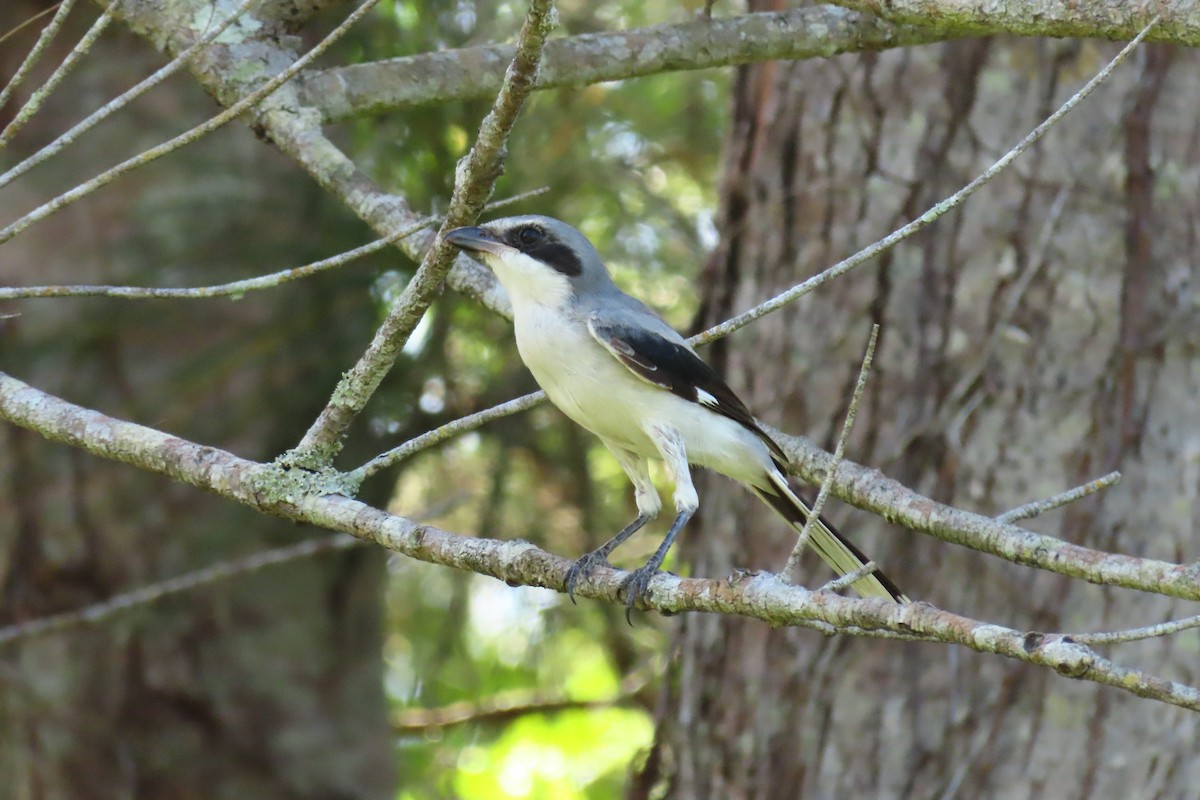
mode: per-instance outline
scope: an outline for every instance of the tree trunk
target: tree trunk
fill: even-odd
[[[153,603],[105,621],[8,644],[0,648],[0,798],[62,800],[121,798],[393,798],[394,753],[381,674],[383,554],[363,547],[277,566]],[[240,301],[43,300],[5,306],[17,316],[0,319],[0,367],[73,401],[258,459],[269,459],[299,439],[355,347],[368,339],[373,313],[365,290],[335,294],[361,298],[353,309],[331,307],[321,286],[311,283]],[[362,234],[307,178],[243,130],[225,138],[212,137],[143,177],[127,177],[3,246],[3,282],[15,285],[99,283],[202,286],[305,260]],[[0,627],[87,606],[123,592],[315,534],[187,487],[3,426],[0,430]],[[38,179],[9,187],[0,215],[11,221],[42,198],[32,196],[92,175],[132,147],[163,140],[191,119],[211,114],[215,105],[187,79],[160,90],[39,170]],[[131,33],[117,29],[98,43],[86,70],[79,70],[7,152],[20,158],[61,132],[101,98],[110,98],[162,61]],[[7,31],[41,4],[0,8],[0,30]],[[36,28],[5,46],[17,57],[31,45]],[[60,50],[44,59],[51,68],[65,54]],[[58,37],[69,48],[81,30]]]
[[[872,321],[882,324],[881,343],[847,454],[948,503],[995,514],[1120,468],[1125,476],[1120,487],[1027,524],[1081,544],[1171,560],[1197,559],[1200,353],[1192,220],[1198,219],[1194,130],[1200,118],[1185,86],[1197,64],[1196,54],[1149,45],[1013,168],[923,234],[713,348],[709,355],[764,420],[833,448]],[[714,615],[690,615],[678,620],[677,651],[660,706],[655,748],[629,794],[679,798],[916,797],[1180,797],[1200,786],[1194,715],[976,652],[822,635]],[[715,323],[796,283],[885,234],[966,183],[1024,135],[1116,51],[1092,42],[980,39],[885,54],[745,67],[737,72],[719,219],[721,242],[705,270],[699,328]],[[914,534],[842,507],[830,509],[832,518],[913,598],[1017,628],[1045,631],[1111,630],[1194,613],[1183,602],[1108,590],[1017,566]],[[736,568],[780,571],[795,537],[742,489],[706,475],[699,518],[682,543],[694,575],[721,576]],[[1197,667],[1185,636],[1117,647],[1114,657],[1187,682],[1196,681]],[[804,578],[814,588],[832,576],[810,552]]]

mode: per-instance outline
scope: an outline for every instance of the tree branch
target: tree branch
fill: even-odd
[[[0,372],[0,417],[52,439],[209,490],[259,511],[364,538],[413,558],[495,577],[511,585],[541,586],[562,592],[569,561],[541,550],[527,542],[464,537],[406,519],[340,495],[278,494],[277,469],[68,403]],[[1021,631],[962,617],[922,603],[899,605],[879,599],[865,600],[811,592],[766,573],[741,574],[725,580],[681,578],[663,573],[652,579],[643,607],[670,613],[698,611],[739,615],[778,625],[808,627],[827,632],[858,632],[953,643],[1052,669],[1063,675],[1119,688],[1137,695],[1200,711],[1200,690],[1116,664],[1066,636]],[[616,604],[625,572],[602,567],[576,593]],[[1155,586],[1124,585],[1192,599],[1200,599],[1200,582],[1181,585],[1171,579],[1170,571],[1189,569],[1145,560],[1147,574],[1160,570],[1163,580]],[[900,513],[887,516],[938,519],[938,505],[926,500],[918,507],[910,507],[898,486],[875,475],[875,481],[895,496]],[[845,461],[833,483],[839,486],[862,476]]]
[[[262,275],[214,285],[191,287],[141,287],[125,285],[51,285],[20,287],[0,287],[0,300],[99,296],[131,300],[144,299],[206,299],[220,297],[239,297],[251,291],[264,290],[340,267],[360,258],[396,244],[404,239],[439,223],[440,218],[427,218],[406,229],[401,229],[388,236],[315,262]],[[485,210],[497,209],[542,193],[547,190],[543,188],[518,194],[489,204]]]
[[[1130,38],[1157,17],[1160,21],[1149,37],[1149,41],[1161,41],[1193,46],[1200,45],[1200,7],[1192,0],[1156,0],[1152,2],[1136,2],[1132,0],[1018,0],[984,3],[977,0],[833,0],[839,6],[873,15],[896,24],[920,24],[938,31],[944,36],[988,35],[1000,33],[1053,37],[1085,37],[1118,40]]]
[[[303,460],[314,455],[318,463],[326,463],[339,451],[343,435],[390,370],[407,339],[439,291],[446,274],[459,250],[440,239],[445,230],[474,222],[483,208],[501,171],[508,136],[534,84],[546,38],[557,22],[552,0],[533,0],[520,34],[516,52],[492,109],[482,122],[476,142],[457,168],[455,189],[441,230],[418,270],[387,315],[365,353],[339,383],[330,401],[292,453]]]
[[[748,15],[570,37],[547,42],[536,89],[582,86],[673,71],[695,70],[771,60],[827,57],[846,52],[874,51],[942,40],[946,37],[927,28],[896,25],[830,5]],[[480,98],[496,93],[504,65],[514,57],[512,45],[490,45],[409,56],[373,63],[338,67],[309,74],[301,82],[301,99],[322,111],[326,123],[386,112],[424,103]]]
[[[434,224],[434,220],[429,220],[339,254],[304,265],[253,277],[215,285],[195,287],[152,287],[93,285],[55,285],[24,287],[0,287],[0,300],[20,299],[100,296],[125,299],[206,299],[220,297],[240,297],[248,292],[272,288],[342,266],[392,245]]]
[[[844,459],[830,481],[830,491],[842,501],[873,513],[892,523],[1017,563],[1099,584],[1121,586],[1193,600],[1200,600],[1200,562],[1182,565],[1099,551],[1026,530],[981,514],[948,506],[920,494],[887,477],[877,470]],[[792,436],[763,425],[789,456],[789,470],[811,484],[819,486],[829,472],[833,457],[803,437]]]
[[[53,72],[42,86],[32,93],[28,100],[4,129],[0,133],[0,149],[4,148],[16,133],[28,122],[60,84],[74,69],[80,60],[90,49],[112,20],[119,5],[119,0],[111,0],[106,8]]]
[[[209,30],[200,38],[156,72],[91,114],[51,142],[0,175],[0,187],[5,186],[34,167],[60,152],[93,127],[172,75],[188,63],[190,59],[220,36],[257,0],[243,0],[242,4],[224,19]],[[4,104],[0,98],[0,108]]]
[[[376,4],[379,0],[363,0],[362,4],[320,42],[305,54],[272,76],[251,92],[233,102],[222,112],[190,130],[128,159],[47,202],[0,230],[0,243],[7,242],[30,226],[80,199],[117,178],[173,151],[197,140],[221,127],[239,116],[279,89],[338,40],[346,31]],[[264,64],[255,62],[254,76],[260,77]],[[244,56],[242,61],[250,61],[250,56]]]
[[[37,40],[25,58],[0,92],[0,108],[3,108],[16,90],[36,65],[61,28],[73,7],[76,0],[66,0],[58,5],[54,16],[44,29],[40,32]]]
[[[1032,501],[1002,514],[996,517],[997,521],[1005,523],[1014,523],[1021,520],[1035,517],[1109,488],[1119,483],[1122,477],[1120,471],[1113,471],[1105,475],[1087,483],[1044,499]]]
[[[457,419],[419,435],[377,456],[348,474],[355,485],[385,469],[389,468],[418,453],[449,439],[475,429],[493,420],[516,414],[540,404],[547,398],[544,391],[539,390]]]
[[[648,676],[636,674],[622,679],[617,695],[607,698],[588,700],[573,699],[562,694],[548,695],[543,692],[520,690],[504,692],[477,700],[461,701],[437,708],[407,708],[398,710],[392,714],[392,727],[398,733],[408,735],[425,734],[465,724],[490,724],[505,723],[528,714],[545,714],[566,710],[608,708],[631,703],[649,684]]]
[[[820,524],[821,515],[829,493],[830,477],[836,473],[840,464],[844,457],[845,444],[856,418],[858,406],[864,390],[873,360],[880,328],[879,324],[873,324],[871,330],[868,343],[833,455],[832,465],[820,487],[795,544],[787,560],[782,573],[784,579],[796,583],[800,570],[800,560],[811,538],[811,529],[814,524]],[[863,574],[870,574],[875,571],[873,567]],[[826,589],[831,590],[837,587],[827,586]],[[844,585],[853,584],[853,579]]]
[[[37,618],[0,628],[0,647],[19,640],[64,630],[78,625],[98,623],[121,612],[174,595],[186,592],[264,568],[329,551],[344,549],[365,544],[361,539],[342,534],[306,540],[296,544],[251,554],[247,556],[222,562],[111,597],[106,600],[79,609]]]

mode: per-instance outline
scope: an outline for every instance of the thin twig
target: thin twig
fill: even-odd
[[[57,34],[74,5],[75,0],[66,0],[59,5],[55,15],[39,35],[38,39],[22,63],[4,88],[0,92],[0,109],[5,105],[39,60],[41,56]]]
[[[6,127],[0,133],[0,148],[4,148],[11,139],[33,116],[40,108],[45,101],[75,67],[80,59],[87,53],[111,21],[121,0],[112,0],[86,33],[47,80],[44,85],[34,92]]]
[[[377,456],[350,472],[348,476],[352,482],[357,483],[418,453],[452,437],[475,429],[495,419],[512,415],[533,407],[543,401],[547,395],[542,391],[537,391],[472,414],[462,417],[413,438]]]
[[[43,17],[55,12],[63,5],[62,1],[51,5],[42,10],[35,13],[16,25],[0,36],[0,45],[19,33],[27,27],[33,24]]]
[[[874,573],[878,567],[874,561],[869,561],[852,571],[827,582],[817,589],[818,592],[836,592],[849,587],[860,579],[867,577]]]
[[[523,690],[503,692],[481,700],[466,700],[435,708],[409,708],[397,710],[392,717],[392,730],[402,734],[428,733],[466,724],[501,723],[529,714],[543,714],[566,710],[608,708],[630,702],[649,685],[650,677],[644,670],[621,679],[616,695],[607,698],[583,700],[561,696],[547,696],[542,692]]]
[[[974,366],[964,372],[948,395],[948,400],[941,405],[944,410],[932,424],[934,428],[946,431],[948,440],[956,447],[962,447],[961,432],[979,402],[966,401],[991,361],[993,354],[999,346],[1029,287],[1048,262],[1046,254],[1057,232],[1059,222],[1073,187],[1068,185],[1061,188],[1047,210],[1045,220],[1026,269],[1021,273],[1008,293],[1003,307],[984,346],[975,360]],[[926,432],[917,426],[906,433],[906,444]]]
[[[552,0],[533,0],[521,29],[516,52],[493,106],[482,122],[475,143],[457,167],[455,186],[442,229],[416,272],[379,327],[371,343],[355,365],[342,377],[330,400],[289,457],[326,464],[340,448],[344,434],[390,370],[411,333],[441,289],[446,273],[459,251],[441,239],[446,228],[469,224],[478,217],[501,171],[508,136],[533,87],[546,37],[557,23]]]
[[[260,0],[245,0],[242,4],[228,17],[181,53],[169,63],[113,100],[109,102],[48,144],[0,176],[0,187],[5,186],[34,167],[65,149],[84,133],[172,75],[188,63],[195,54],[211,43],[251,6]]]
[[[259,552],[243,557],[225,561],[114,596],[106,600],[76,610],[38,618],[0,628],[0,647],[18,640],[60,631],[82,624],[94,624],[133,608],[261,569],[329,551],[337,551],[370,543],[363,539],[343,533],[309,540],[292,545]],[[466,494],[448,496],[412,517],[417,520],[441,516],[465,500]]]
[[[1010,524],[1020,520],[1031,518],[1097,493],[1119,483],[1122,477],[1119,471],[1113,472],[1082,485],[1060,493],[1048,498],[1031,502],[1000,515],[995,518],[998,522]]]
[[[846,440],[855,420],[858,406],[871,368],[879,330],[879,324],[873,324],[858,376],[836,446],[833,459],[793,549],[788,558],[782,574],[785,580],[796,582],[799,573],[801,557],[809,542],[812,526],[823,524],[820,520],[821,513],[828,496],[835,475],[844,457]]]
[[[1090,645],[1103,644],[1123,643],[1161,637],[1200,627],[1200,614],[1175,621],[1146,626],[1108,633],[1058,634],[1069,638],[1077,642]]]
[[[305,265],[251,278],[210,286],[182,288],[97,285],[57,285],[26,287],[0,287],[0,300],[42,298],[100,296],[124,299],[201,299],[228,296],[239,297],[250,291],[263,290],[339,267],[389,246],[441,221],[431,217],[396,233],[334,256]],[[548,191],[547,186],[489,204],[488,210],[513,204]]]
[[[36,298],[98,296],[126,299],[198,299],[228,296],[239,297],[250,291],[272,288],[285,283],[339,267],[384,248],[429,226],[434,221],[428,220],[391,235],[323,260],[261,276],[211,286],[183,288],[78,285],[74,286],[0,287],[0,300]]]
[[[699,343],[707,343],[727,335],[809,293],[829,281],[864,263],[916,233],[957,207],[998,175],[1105,81],[1145,37],[1157,22],[1156,17],[1098,73],[1060,107],[990,167],[961,189],[933,206],[919,217],[858,252],[807,280],[737,316],[697,336]]]
[[[18,640],[60,631],[86,623],[98,623],[126,610],[266,567],[332,550],[340,550],[365,544],[364,540],[345,534],[337,534],[257,553],[241,558],[226,561],[112,597],[104,601],[76,610],[38,618],[0,628],[0,647]]]
[[[257,89],[207,121],[172,139],[129,159],[62,194],[18,219],[0,231],[0,244],[8,241],[32,225],[87,195],[118,177],[197,140],[221,127],[241,115],[292,78],[322,54],[348,31],[350,27],[372,9],[380,0],[363,0],[362,5],[351,14],[319,43],[285,70],[272,78]]]

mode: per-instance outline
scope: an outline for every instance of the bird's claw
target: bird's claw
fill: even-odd
[[[586,579],[598,567],[611,567],[605,555],[598,552],[591,552],[582,556],[568,569],[565,579],[565,588],[573,604],[575,603],[574,592],[577,583],[582,579]]]
[[[651,580],[659,573],[657,567],[646,565],[635,570],[621,583],[621,591],[625,594],[626,618],[628,624],[632,625],[631,614],[637,604],[646,593]]]

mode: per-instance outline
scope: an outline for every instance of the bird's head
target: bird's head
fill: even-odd
[[[516,306],[526,303],[560,308],[586,292],[599,290],[612,284],[609,274],[592,244],[577,230],[564,222],[548,217],[531,215],[498,219],[481,226],[463,227],[451,230],[445,236],[446,241],[477,256],[493,270]]]

